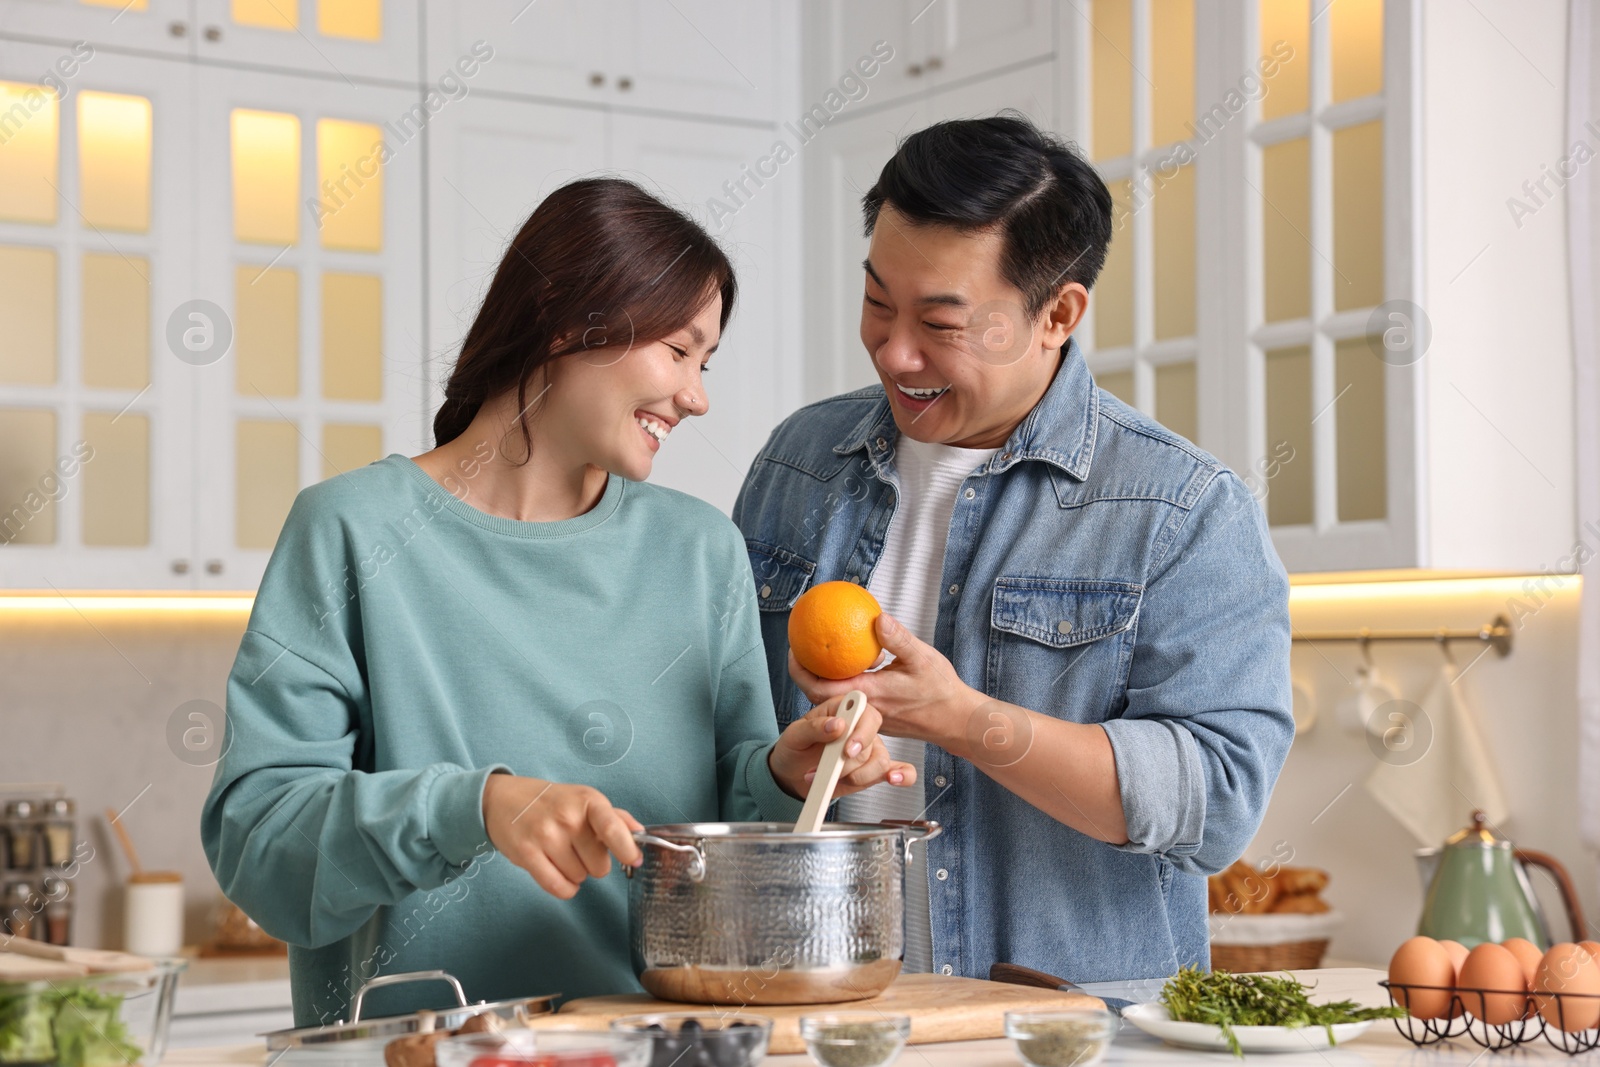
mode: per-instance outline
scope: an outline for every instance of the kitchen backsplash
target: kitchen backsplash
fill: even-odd
[[[80,832],[95,851],[78,876],[75,944],[114,947],[122,945],[121,884],[129,871],[102,817],[107,806],[120,810],[146,867],[179,870],[186,889],[186,942],[197,943],[209,933],[219,894],[199,844],[198,811],[211,782],[212,768],[182,741],[190,701],[222,705],[226,677],[245,623],[245,614],[0,612],[0,676],[5,677],[0,781],[61,781],[78,801]],[[1580,843],[1573,807],[1577,797],[1576,635],[1578,592],[1575,580],[1537,599],[1521,594],[1517,584],[1470,582],[1410,586],[1384,598],[1297,589],[1294,619],[1297,629],[1474,627],[1501,612],[1515,617],[1515,650],[1504,660],[1462,642],[1455,650],[1465,698],[1475,710],[1494,754],[1512,815],[1501,829],[1517,843],[1553,853],[1575,873],[1587,912],[1600,915],[1595,872]],[[1318,721],[1296,740],[1260,833],[1246,856],[1325,868],[1333,877],[1325,896],[1348,919],[1330,947],[1331,958],[1380,962],[1412,931],[1422,902],[1412,853],[1418,844],[1361,785],[1375,759],[1362,734],[1345,730],[1337,706],[1349,693],[1361,656],[1354,645],[1295,643],[1293,674],[1309,691]],[[1437,675],[1441,654],[1430,645],[1374,645],[1373,659],[1402,698],[1418,700]]]

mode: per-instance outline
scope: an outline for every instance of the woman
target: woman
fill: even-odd
[[[458,977],[473,1000],[557,992],[570,996],[638,990],[629,955],[625,881],[606,877],[612,861],[642,862],[631,834],[647,822],[795,819],[823,746],[841,727],[831,700],[777,735],[747,554],[737,529],[716,509],[685,494],[641,484],[675,425],[709,408],[701,378],[735,300],[733,269],[715,243],[695,222],[625,181],[595,178],[559,188],[532,213],[503,258],[463,347],[434,426],[438,447],[412,460],[398,454],[305,490],[296,500],[270,560],[228,684],[228,744],[202,815],[203,844],[224,893],[289,949],[296,1024],[346,1019],[353,990],[373,974],[442,967]],[[911,786],[915,770],[889,760],[870,708],[850,740],[841,795],[883,780]],[[441,1003],[442,988],[422,985],[380,989],[363,1011],[381,1014]]]

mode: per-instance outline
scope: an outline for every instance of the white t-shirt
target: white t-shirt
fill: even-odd
[[[883,608],[921,640],[932,645],[941,591],[942,571],[951,516],[962,482],[975,468],[988,461],[999,448],[974,449],[916,441],[902,434],[898,437],[894,461],[901,488],[881,556],[866,586]],[[925,743],[909,738],[884,737],[892,758],[913,764],[919,772],[919,784],[909,788],[881,784],[840,800],[839,816],[846,821],[875,822],[884,819],[915,819],[923,817],[929,801],[921,780]],[[905,972],[929,972],[933,966],[925,849],[915,848],[907,872]]]

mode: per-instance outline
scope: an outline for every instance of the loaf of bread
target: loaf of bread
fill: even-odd
[[[1327,872],[1316,868],[1278,867],[1269,871],[1261,871],[1241,860],[1208,879],[1208,903],[1210,912],[1232,914],[1258,914],[1281,913],[1319,914],[1331,910],[1320,894],[1329,881]]]

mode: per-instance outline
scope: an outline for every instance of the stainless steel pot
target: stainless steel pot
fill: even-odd
[[[631,880],[629,907],[633,964],[643,986],[656,997],[683,1002],[754,1005],[826,1003],[875,997],[900,973],[904,949],[904,872],[912,844],[939,835],[937,822],[877,824],[829,823],[816,833],[794,833],[790,823],[702,823],[652,826],[634,836],[646,858],[639,869],[624,868]]]

